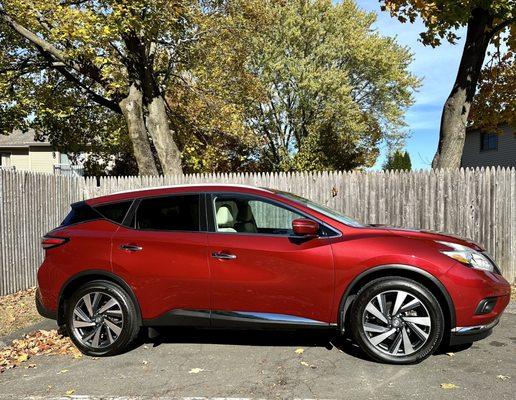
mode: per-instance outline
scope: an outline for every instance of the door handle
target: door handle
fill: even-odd
[[[124,244],[119,247],[123,250],[126,250],[132,252],[141,251],[142,249],[142,247],[137,245],[128,244]]]
[[[237,258],[237,256],[233,254],[231,254],[220,252],[213,252],[212,255],[213,258],[225,260],[232,260]]]

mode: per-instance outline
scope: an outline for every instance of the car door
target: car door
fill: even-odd
[[[210,294],[210,276],[207,258],[207,234],[205,230],[206,222],[203,204],[204,195],[194,194],[174,194],[170,195],[136,200],[127,226],[121,226],[113,238],[112,260],[114,272],[120,275],[130,283],[139,301],[142,313],[144,319],[153,320],[154,324],[172,325],[192,324],[191,310],[197,310],[207,318],[196,321],[201,325],[209,325]]]
[[[282,204],[254,195],[232,194],[212,194],[207,205],[212,222],[208,236],[209,261],[212,278],[212,326],[246,323],[248,322],[311,325],[326,325],[330,319],[330,309],[333,299],[334,272],[332,252],[328,237],[322,236],[310,239],[293,238],[291,225],[292,220],[306,216]]]

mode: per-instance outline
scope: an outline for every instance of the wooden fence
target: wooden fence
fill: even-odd
[[[438,170],[414,172],[344,172],[298,173],[213,174],[155,177],[115,177],[101,178],[99,183],[94,177],[85,179],[0,170],[0,294],[10,293],[34,285],[36,271],[43,255],[39,245],[39,239],[43,234],[59,224],[68,211],[70,202],[128,189],[188,183],[239,183],[280,189],[298,194],[336,209],[362,222],[427,229],[451,233],[474,240],[487,248],[502,269],[505,277],[512,282],[516,279],[516,169],[489,168],[485,169]]]
[[[37,268],[41,263],[44,254],[39,243],[42,235],[60,224],[69,209],[69,204],[82,199],[84,192],[84,179],[54,175],[9,171],[0,169],[0,295],[15,292],[35,285]]]

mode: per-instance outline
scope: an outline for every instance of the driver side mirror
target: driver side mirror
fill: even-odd
[[[292,221],[292,228],[295,235],[309,238],[312,237],[317,237],[319,232],[319,223],[315,221],[308,219],[304,218],[300,218]]]

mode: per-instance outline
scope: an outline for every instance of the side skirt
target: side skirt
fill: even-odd
[[[265,313],[238,311],[223,311],[195,310],[177,309],[168,312],[157,318],[142,321],[144,326],[179,326],[202,327],[233,328],[279,329],[282,328],[288,329],[325,328],[335,328],[338,324],[330,324],[325,322],[284,314]]]

